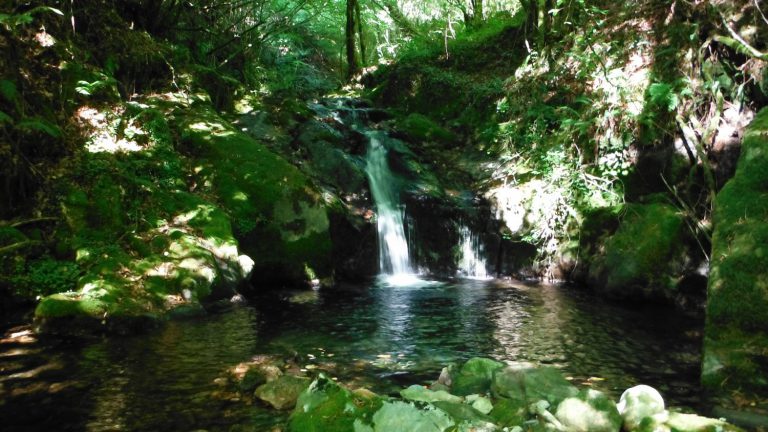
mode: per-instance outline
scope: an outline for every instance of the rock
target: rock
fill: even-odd
[[[231,217],[235,235],[242,250],[255,261],[252,280],[262,285],[283,286],[306,286],[311,279],[331,276],[331,240],[329,232],[328,201],[304,173],[264,145],[231,126],[209,106],[201,105],[186,110],[178,116],[175,125],[181,136],[180,147],[197,162],[194,179],[201,192],[215,195]]]
[[[716,404],[734,408],[732,394],[737,391],[749,400],[764,400],[768,394],[768,320],[768,228],[765,222],[768,211],[768,172],[765,168],[768,162],[768,110],[762,108],[746,131],[735,176],[719,191],[714,203],[711,269],[708,286],[702,379],[703,385]]]
[[[437,401],[431,404],[446,413],[459,425],[459,430],[474,428],[477,430],[495,430],[496,428],[491,417],[479,412],[469,405],[460,403],[445,401]]]
[[[703,417],[694,414],[670,413],[665,425],[675,432],[737,432],[742,430],[729,424],[722,420]]]
[[[389,432],[400,431],[423,432],[441,432],[446,431],[456,424],[447,413],[428,404],[424,409],[420,409],[411,403],[396,401],[394,402],[385,402],[381,408],[374,414],[372,420],[374,424],[366,430],[373,432]],[[357,427],[355,432],[358,432]]]
[[[490,359],[482,358],[474,358],[467,361],[456,374],[451,376],[450,380],[452,381],[451,388],[452,393],[462,396],[473,394],[483,394],[489,392],[494,373],[504,367],[504,364]]]
[[[588,389],[580,391],[575,397],[566,398],[558,405],[554,416],[569,432],[618,432],[621,428],[623,420],[617,409],[616,404],[604,394],[595,390]]]
[[[671,303],[676,297],[676,282],[686,271],[684,264],[689,262],[683,240],[685,227],[683,216],[673,207],[666,204],[656,203],[652,204],[631,204],[626,207],[625,215],[616,233],[607,239],[602,248],[603,252],[594,257],[589,268],[588,281],[597,291],[611,298],[623,298],[667,301]]]
[[[623,393],[617,406],[618,411],[623,419],[623,425],[626,430],[632,431],[642,427],[646,428],[655,425],[661,425],[667,420],[668,414],[665,408],[664,400],[657,390],[647,385],[638,385],[627,390]]]
[[[434,391],[428,389],[423,386],[417,385],[413,385],[403,390],[400,393],[403,398],[412,401],[430,402],[443,401],[455,403],[460,403],[464,400],[461,397],[452,395],[447,392],[442,390]]]
[[[369,428],[373,420],[373,414],[383,405],[380,397],[362,392],[350,392],[322,374],[299,396],[295,408],[288,421],[288,432],[324,432],[328,431],[349,432],[357,432]]]
[[[556,406],[565,398],[576,396],[578,390],[566,380],[558,370],[550,367],[534,368],[518,368],[509,366],[494,373],[491,391],[495,397],[506,398],[517,402],[526,406],[540,400],[545,400],[552,406]]]
[[[260,386],[255,390],[254,395],[259,399],[280,410],[293,408],[300,394],[310,385],[311,381],[307,378],[289,375],[285,375]]]
[[[483,414],[489,414],[494,408],[491,400],[485,397],[478,395],[470,395],[465,398],[465,402],[471,405],[475,409]]]
[[[517,399],[512,399],[500,398],[495,401],[493,408],[490,414],[496,424],[503,427],[514,427],[522,424],[528,418],[528,409],[523,400]]]

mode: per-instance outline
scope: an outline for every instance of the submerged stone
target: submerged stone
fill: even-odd
[[[309,386],[311,381],[307,378],[289,375],[285,375],[260,386],[256,389],[254,395],[261,400],[267,403],[273,407],[280,410],[293,408],[300,394]]]

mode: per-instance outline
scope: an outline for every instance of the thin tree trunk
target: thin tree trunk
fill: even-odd
[[[356,12],[355,14],[357,0],[347,0],[346,7],[346,31],[345,35],[346,45],[346,52],[348,68],[347,76],[350,78],[357,74],[359,70],[359,63],[357,55],[357,50],[355,45],[356,31]]]
[[[361,17],[360,6],[359,2],[355,0],[355,8],[356,24],[358,39],[360,54],[360,61],[362,66],[365,67],[367,58],[366,51],[366,46],[364,36],[363,22]]]

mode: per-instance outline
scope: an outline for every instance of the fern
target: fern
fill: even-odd
[[[1,111],[0,112],[0,124],[7,123],[13,123],[13,119],[7,114]]]
[[[20,129],[31,131],[35,131],[44,133],[54,138],[60,138],[62,134],[60,129],[52,123],[44,119],[38,118],[31,118],[29,119],[25,119],[19,122],[17,126]]]
[[[679,97],[674,91],[673,85],[666,83],[654,83],[649,87],[648,92],[651,102],[659,106],[665,107],[670,112],[674,111],[679,104]]]

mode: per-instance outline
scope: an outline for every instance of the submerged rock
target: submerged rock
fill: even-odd
[[[294,407],[299,396],[304,390],[308,388],[311,382],[309,378],[300,377],[289,375],[285,375],[279,377],[260,386],[255,390],[254,395],[259,399],[267,403],[278,410],[289,409]]]

